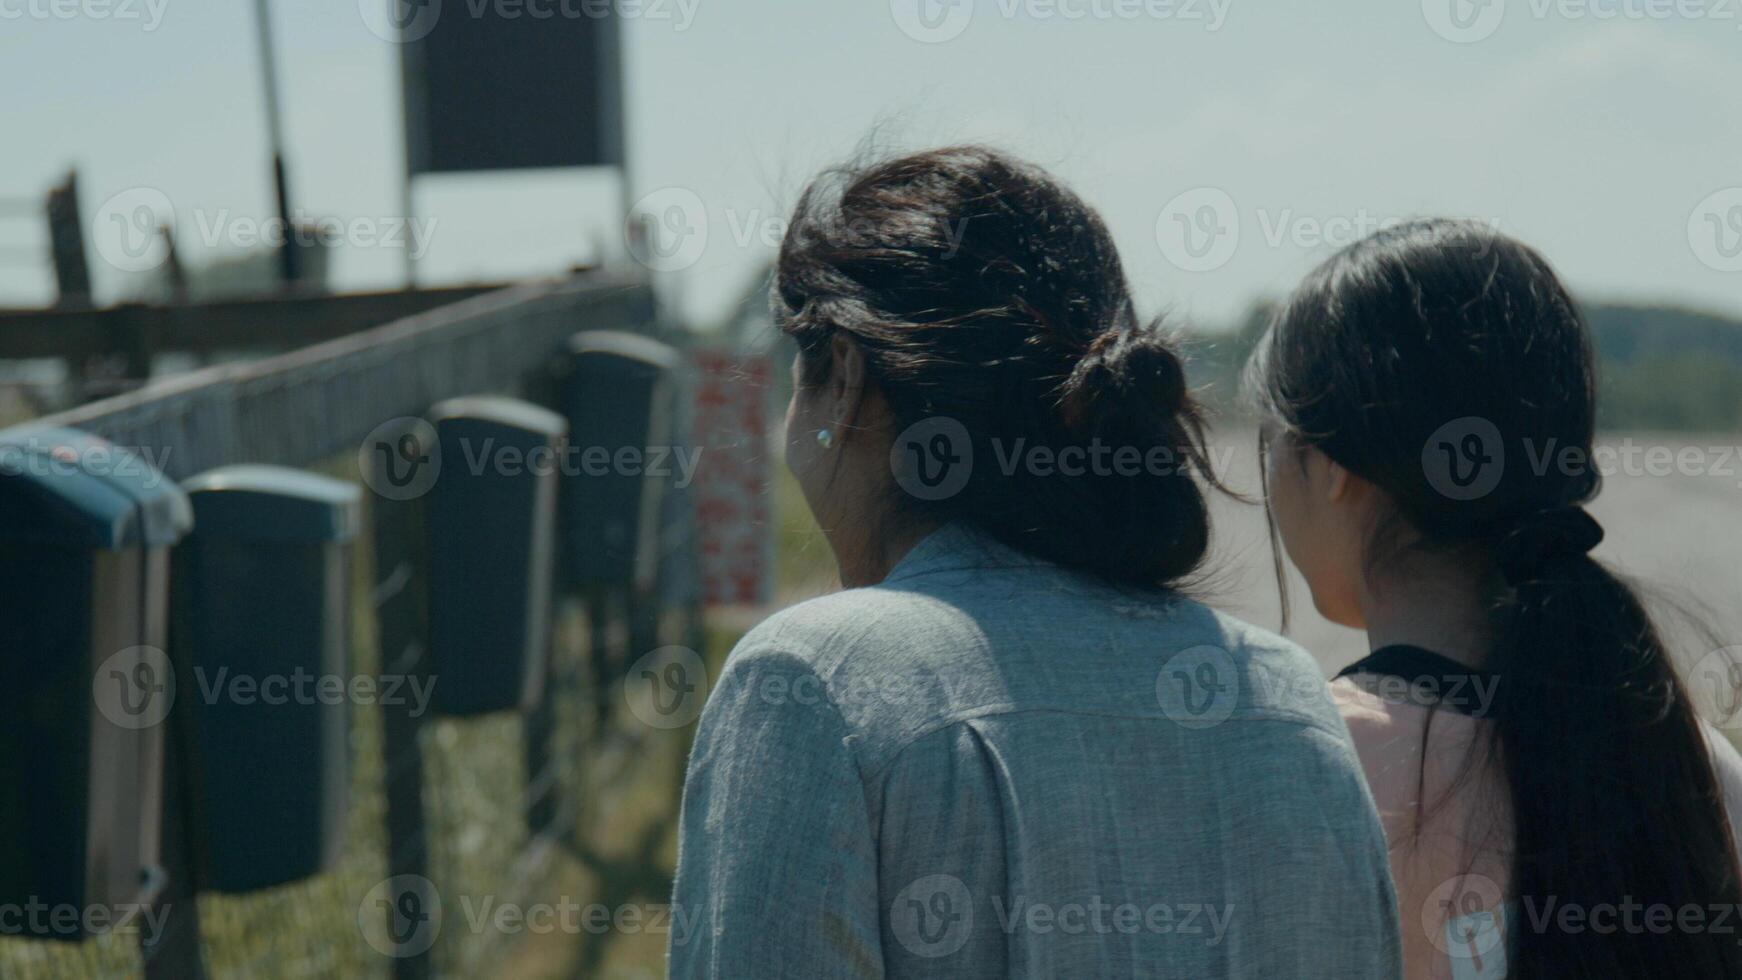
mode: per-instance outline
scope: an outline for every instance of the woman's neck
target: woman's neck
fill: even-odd
[[[1424,648],[1472,668],[1481,668],[1487,660],[1494,636],[1489,604],[1488,571],[1479,564],[1453,556],[1411,555],[1406,569],[1375,578],[1360,600],[1370,650],[1401,644]]]
[[[842,587],[859,588],[879,584],[916,545],[938,527],[934,521],[890,520],[885,522],[859,521],[838,525],[826,533],[835,554]]]

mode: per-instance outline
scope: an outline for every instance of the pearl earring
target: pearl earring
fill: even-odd
[[[827,428],[822,428],[817,431],[816,436],[817,441],[821,448],[825,450],[832,449],[834,438],[832,431]]]

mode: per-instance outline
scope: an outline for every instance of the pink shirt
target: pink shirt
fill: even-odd
[[[1446,793],[1462,773],[1467,749],[1488,721],[1450,710],[1431,711],[1424,706],[1374,694],[1372,675],[1356,675],[1331,682],[1332,695],[1348,726],[1385,829],[1398,899],[1406,980],[1494,980],[1505,975],[1504,919],[1497,915],[1509,894],[1509,856],[1512,839],[1510,805],[1502,774],[1486,765],[1473,772],[1451,797]],[[1742,840],[1742,755],[1725,736],[1708,727],[1708,741],[1736,840]],[[1422,767],[1424,739],[1428,744],[1427,765]]]

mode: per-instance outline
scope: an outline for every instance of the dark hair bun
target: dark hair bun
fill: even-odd
[[[1099,434],[1136,435],[1143,432],[1165,433],[1173,428],[1175,416],[1187,405],[1187,383],[1183,362],[1158,328],[1109,330],[1096,338],[1060,389],[1060,410],[1068,428],[1087,437]]]

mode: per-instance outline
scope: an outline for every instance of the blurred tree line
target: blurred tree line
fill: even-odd
[[[1742,322],[1708,313],[1669,307],[1589,303],[1585,308],[1599,362],[1599,425],[1606,429],[1718,432],[1742,430]],[[1251,413],[1239,387],[1240,372],[1276,308],[1271,303],[1256,304],[1237,327],[1229,331],[1189,331],[1181,337],[1189,355],[1189,372],[1207,402],[1222,419],[1245,418]]]

